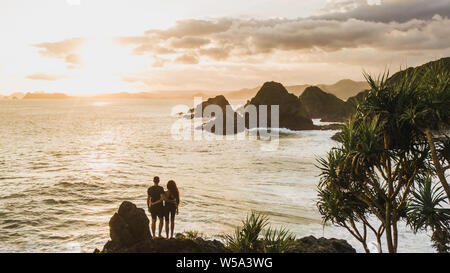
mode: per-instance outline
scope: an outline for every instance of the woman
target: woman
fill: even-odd
[[[168,239],[169,237],[169,216],[170,218],[170,228],[171,234],[170,238],[174,238],[173,237],[175,222],[175,214],[178,214],[178,208],[180,201],[180,196],[179,191],[175,182],[176,181],[170,180],[167,184],[167,190],[164,194],[165,207],[166,227],[166,235]]]

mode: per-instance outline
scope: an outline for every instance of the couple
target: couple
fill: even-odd
[[[157,216],[159,219],[159,236],[161,239],[161,235],[163,226],[163,220],[165,217],[166,227],[166,238],[169,238],[169,216],[170,218],[170,224],[171,232],[170,238],[173,238],[174,228],[175,222],[175,214],[178,214],[178,208],[180,201],[180,196],[179,191],[175,182],[171,180],[167,182],[167,191],[164,191],[163,187],[159,186],[160,179],[157,175],[153,178],[154,185],[149,188],[148,191],[147,203],[149,211],[151,215],[152,221],[151,227],[152,231],[152,235],[155,239],[156,235],[156,224]]]

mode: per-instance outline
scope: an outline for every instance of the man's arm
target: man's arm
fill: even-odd
[[[150,209],[151,202],[151,198],[149,194],[147,197],[147,207]]]
[[[151,205],[155,205],[162,202],[162,200],[157,200],[159,201],[156,201],[152,203],[151,204]]]
[[[151,205],[155,205],[159,203],[163,202],[163,193],[162,195],[161,193],[160,198],[159,200],[152,203],[151,204]]]

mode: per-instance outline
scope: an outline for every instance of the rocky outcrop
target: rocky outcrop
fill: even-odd
[[[255,97],[248,101],[245,106],[235,111],[231,109],[231,105],[225,97],[220,95],[203,102],[196,107],[190,110],[190,118],[201,117],[212,119],[203,124],[202,129],[212,133],[226,135],[240,133],[246,129],[252,129],[256,127],[263,128],[286,128],[292,130],[336,130],[340,129],[340,125],[335,124],[320,126],[314,125],[308,112],[307,109],[300,99],[286,90],[282,84],[274,82],[266,82],[258,92]],[[249,116],[245,114],[246,106],[256,106],[258,118],[256,124],[251,124]],[[270,105],[279,105],[279,122],[276,127],[272,122]],[[218,105],[222,112],[220,117],[216,116],[216,113],[205,113],[205,108],[212,105]],[[260,119],[259,106],[267,106],[267,122],[260,123]],[[325,121],[336,121],[331,114],[329,119],[325,118]],[[324,93],[331,96],[345,105],[347,104],[332,95]],[[215,128],[220,124],[222,129]],[[234,124],[233,129],[229,124]]]
[[[271,113],[270,105],[279,105],[279,127],[294,130],[312,130],[317,128],[313,123],[306,109],[300,100],[294,95],[288,92],[282,84],[275,82],[266,82],[258,92],[250,101],[247,105],[253,105],[257,107],[261,105],[267,105],[268,109],[267,111],[268,115],[267,126],[263,125],[262,127],[271,127],[270,113]],[[252,126],[248,126],[248,118],[246,121],[247,128]],[[257,127],[261,127],[259,123]]]
[[[209,106],[214,105],[219,106],[224,114],[225,114],[227,106],[230,106],[230,104],[226,98],[222,95],[220,95],[213,98],[210,98],[195,107],[195,109],[191,109],[190,111],[192,115],[192,118],[196,117],[197,118],[202,117],[209,118],[214,117],[214,113],[205,113],[205,109]]]
[[[287,253],[356,253],[356,251],[347,241],[339,239],[332,238],[328,239],[322,237],[318,239],[313,236],[304,237],[296,240],[291,248]]]
[[[244,126],[239,127],[237,122],[243,122],[243,117],[233,110],[229,102],[222,94],[213,98],[209,98],[209,99],[203,102],[193,109],[190,110],[191,113],[190,118],[207,118],[211,119],[202,125],[202,129],[208,132],[221,135],[234,134],[244,131]],[[214,112],[215,109],[209,109],[206,107],[214,105],[220,107],[221,113]],[[228,122],[233,121],[233,128],[228,128]],[[221,126],[221,129],[216,127]]]
[[[149,227],[149,220],[144,210],[136,207],[133,203],[126,201],[120,205],[118,212],[113,215],[109,222],[110,232],[110,239],[103,248],[102,252],[113,253],[224,253],[229,252],[222,243],[216,240],[205,240],[201,238],[189,239],[184,238],[165,240],[167,239],[152,239]],[[98,249],[94,252],[100,252]]]
[[[154,239],[149,239],[139,242],[128,247],[124,247],[118,248],[108,242],[105,246],[103,252],[112,253],[230,253],[230,251],[220,242],[216,240],[205,240],[201,238],[191,239],[167,239],[158,238]]]
[[[341,122],[348,118],[354,111],[354,108],[349,104],[336,97],[335,95],[325,92],[318,87],[314,86],[307,87],[299,98],[302,103],[305,107],[311,117],[311,118],[320,119],[324,122]]]
[[[109,222],[111,239],[106,243],[101,251],[97,249],[93,252],[114,253],[230,253],[231,251],[226,248],[224,244],[217,240],[208,240],[195,236],[186,236],[178,233],[175,239],[153,239],[150,234],[149,225],[149,221],[144,210],[136,207],[133,203],[126,201],[121,204],[117,213],[115,213]],[[287,253],[352,253],[357,252],[345,240],[320,238],[318,239],[312,236],[296,239]]]
[[[149,220],[145,213],[144,209],[138,208],[132,202],[124,201],[120,206],[118,212],[113,215],[109,222],[111,242],[114,246],[119,248],[128,247],[133,245],[139,242],[147,239],[151,237],[149,226]]]

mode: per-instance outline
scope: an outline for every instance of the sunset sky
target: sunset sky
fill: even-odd
[[[266,81],[275,80],[287,85],[296,84],[332,83],[345,78],[362,81],[362,69],[375,73],[382,73],[386,67],[396,71],[401,66],[412,66],[450,55],[450,0],[229,0],[225,1],[205,0],[126,0],[16,0],[0,2],[0,94],[6,95],[15,92],[62,92],[75,95],[85,95],[123,91],[134,92],[158,90],[228,90],[257,86]]]

